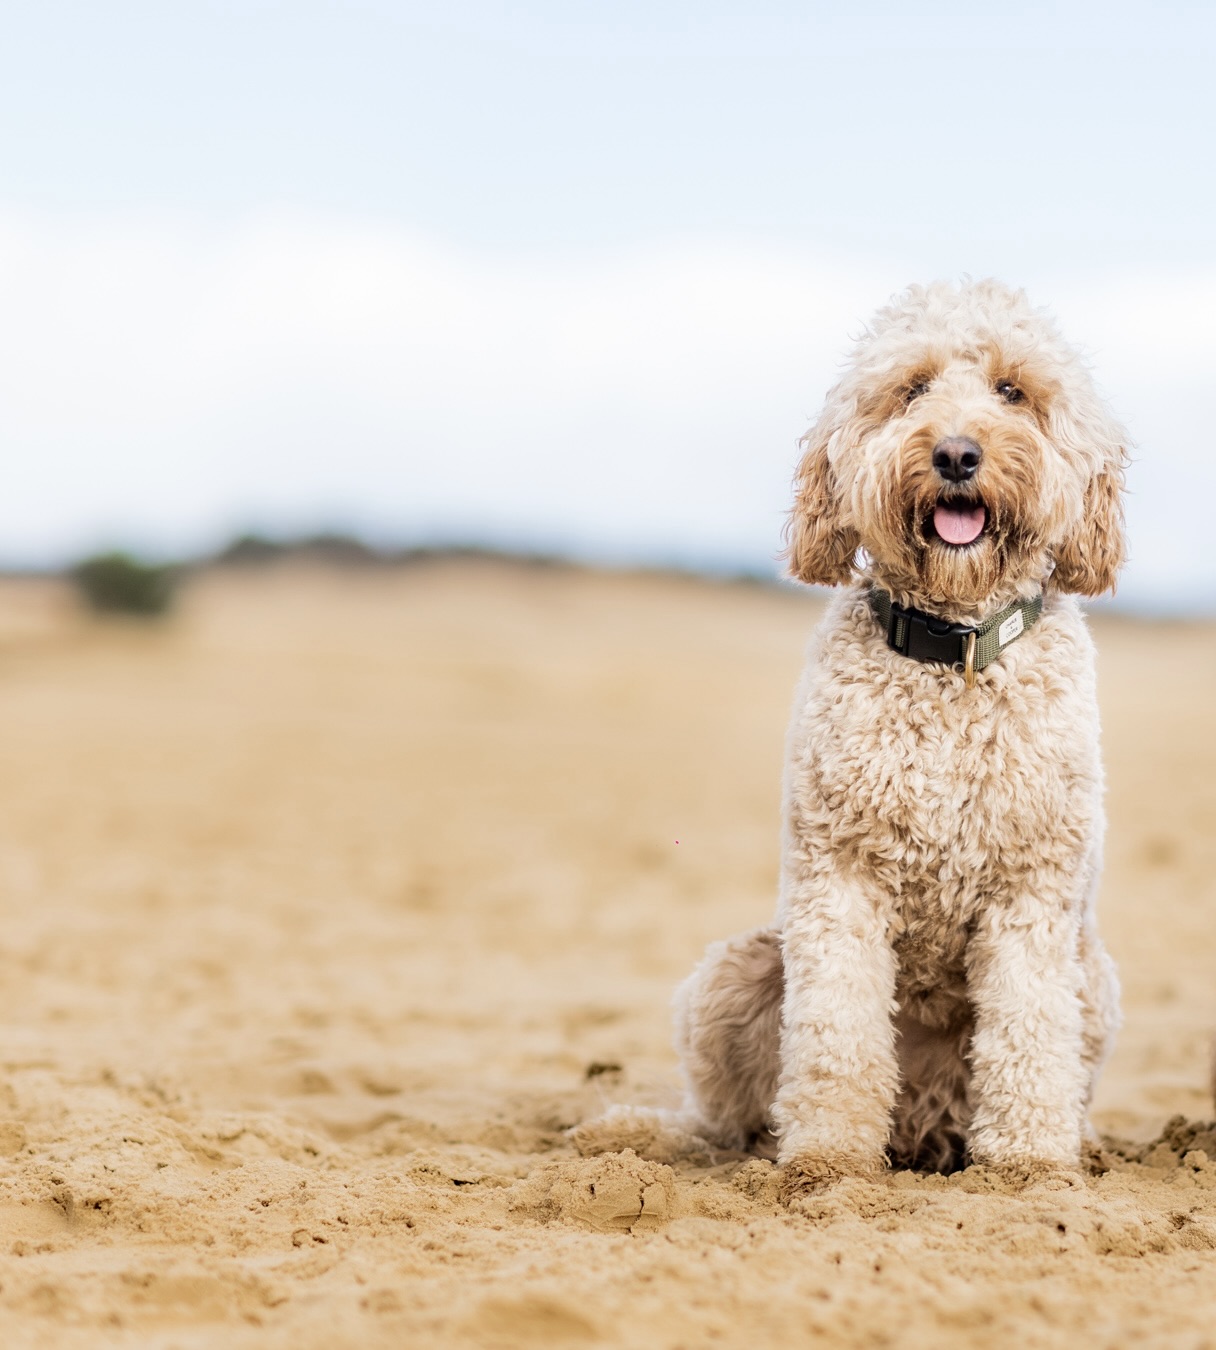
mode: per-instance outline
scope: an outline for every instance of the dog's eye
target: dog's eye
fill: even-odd
[[[1007,402],[1011,404],[1020,403],[1024,398],[1023,392],[1016,386],[1007,380],[996,385],[996,392]]]
[[[905,387],[902,391],[902,400],[905,406],[909,405],[928,391],[928,381],[919,381]]]

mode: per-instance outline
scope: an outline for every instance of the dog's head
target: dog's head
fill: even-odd
[[[1126,456],[1123,433],[1101,401],[1079,356],[1023,295],[991,280],[956,288],[945,283],[911,289],[876,317],[805,441],[788,533],[791,574],[807,582],[838,585],[853,576],[863,549],[874,578],[887,589],[928,607],[967,608],[1030,588],[1049,573],[1056,588],[1093,596],[1113,587],[1124,552],[1121,494]]]

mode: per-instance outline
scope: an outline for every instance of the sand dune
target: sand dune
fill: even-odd
[[[1124,980],[1127,1023],[1097,1101],[1106,1146],[1085,1181],[1037,1183],[1012,1193],[979,1168],[948,1179],[901,1174],[839,1186],[804,1216],[777,1207],[769,1164],[736,1159],[644,1160],[645,1139],[599,1139],[607,1153],[582,1155],[565,1131],[614,1101],[668,1102],[676,1092],[666,1010],[671,990],[710,940],[767,920],[773,907],[782,732],[803,645],[818,611],[814,598],[751,587],[466,563],[336,573],[288,567],[204,575],[162,628],[85,620],[49,582],[0,587],[0,987],[4,996],[0,1097],[0,1344],[7,1348],[471,1346],[1216,1346],[1216,1146],[1207,1049],[1216,1011],[1216,627],[1098,620],[1112,830],[1102,920]]]

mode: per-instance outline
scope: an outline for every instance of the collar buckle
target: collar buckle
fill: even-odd
[[[977,629],[947,621],[892,602],[887,635],[888,645],[897,652],[920,662],[939,662],[950,666],[969,665],[973,682]]]

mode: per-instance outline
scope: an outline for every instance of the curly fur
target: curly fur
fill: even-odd
[[[1078,1162],[1092,1089],[1118,1021],[1116,978],[1093,921],[1104,825],[1093,650],[1076,597],[1111,589],[1124,554],[1121,494],[1126,457],[1123,434],[1095,390],[1081,359],[1023,294],[989,282],[913,288],[876,316],[804,444],[789,532],[789,567],[803,581],[841,586],[811,644],[787,743],[782,889],[776,925],[713,947],[677,995],[677,1040],[689,1088],[684,1123],[722,1146],[777,1152],[791,1193],[888,1162],[947,1170],[971,1160],[1014,1167]],[[1042,619],[980,674],[973,690],[952,668],[916,662],[889,650],[867,599],[871,582],[911,605],[959,621],[980,622],[1017,597],[1046,591]],[[933,469],[933,447],[947,436],[967,436],[982,448],[982,463],[966,491],[983,499],[987,527],[970,546],[945,544],[927,524],[938,501],[961,492]]]

